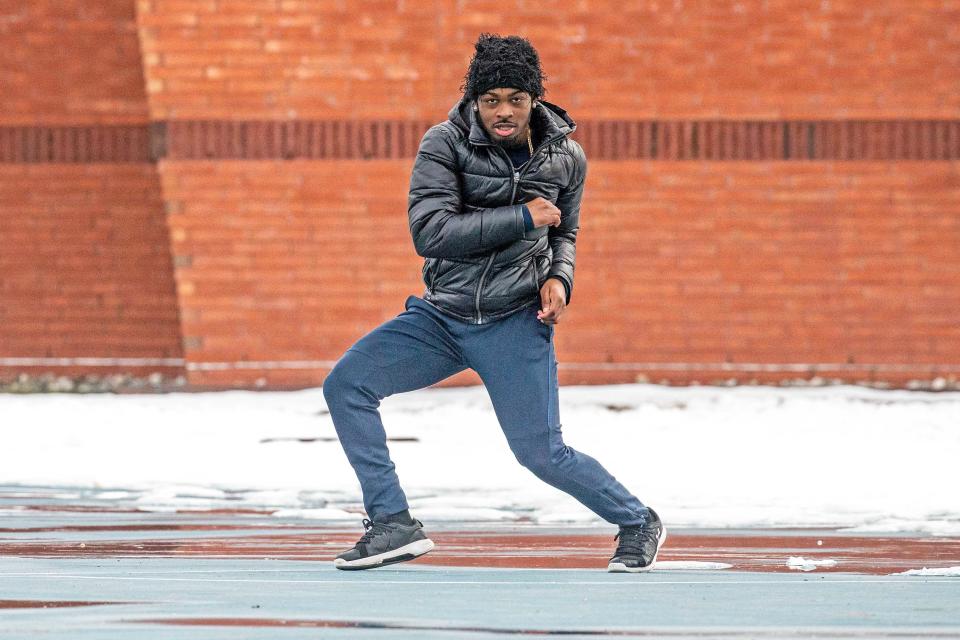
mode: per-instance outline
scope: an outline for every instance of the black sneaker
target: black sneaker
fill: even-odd
[[[649,509],[651,520],[643,525],[625,527],[621,526],[619,532],[614,539],[619,539],[619,544],[608,565],[608,572],[647,572],[653,568],[659,550],[666,538],[667,532],[660,519],[653,509]]]
[[[434,548],[434,543],[424,534],[421,522],[416,520],[410,525],[391,522],[375,522],[364,518],[363,523],[366,531],[353,548],[337,556],[334,561],[334,565],[337,569],[348,570],[368,569],[405,561],[411,560],[428,552]]]

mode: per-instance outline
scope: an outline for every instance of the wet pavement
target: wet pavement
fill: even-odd
[[[838,637],[960,637],[960,578],[893,575],[911,569],[960,566],[960,538],[847,534],[832,530],[671,530],[655,571],[642,575],[605,573],[605,563],[614,547],[614,527],[550,527],[521,523],[426,523],[437,549],[417,561],[365,572],[341,572],[332,568],[332,556],[352,545],[362,531],[358,522],[336,523],[274,517],[269,509],[197,509],[157,512],[31,488],[0,488],[0,638],[42,637],[47,638],[458,638],[555,635],[567,637]]]

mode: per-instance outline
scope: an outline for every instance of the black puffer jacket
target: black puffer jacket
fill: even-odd
[[[409,227],[418,254],[426,258],[423,268],[424,299],[457,318],[476,324],[491,322],[539,300],[539,289],[548,277],[556,277],[566,285],[568,303],[573,285],[576,237],[579,227],[579,213],[587,162],[579,144],[568,137],[577,126],[564,110],[543,100],[532,112],[531,119],[535,149],[531,160],[515,171],[506,150],[491,142],[472,106],[473,102],[464,98],[451,109],[448,120],[431,128],[422,138],[411,176],[408,206]],[[556,227],[542,226],[525,233],[522,204],[540,196],[554,203],[561,211],[561,224]]]

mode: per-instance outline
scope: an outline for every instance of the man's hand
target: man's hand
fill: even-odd
[[[541,308],[538,312],[538,320],[546,324],[556,324],[566,307],[566,290],[561,280],[554,278],[548,278],[540,290],[541,304]]]
[[[530,212],[534,227],[540,227],[545,225],[554,226],[558,226],[561,221],[561,216],[560,211],[554,204],[542,197],[538,197],[525,204]]]

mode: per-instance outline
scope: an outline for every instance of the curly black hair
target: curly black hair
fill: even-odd
[[[460,89],[470,98],[475,99],[489,89],[505,87],[520,89],[530,93],[533,98],[543,97],[545,91],[543,83],[546,77],[542,69],[538,53],[527,39],[517,36],[502,37],[495,34],[481,33],[475,45],[475,51]]]

